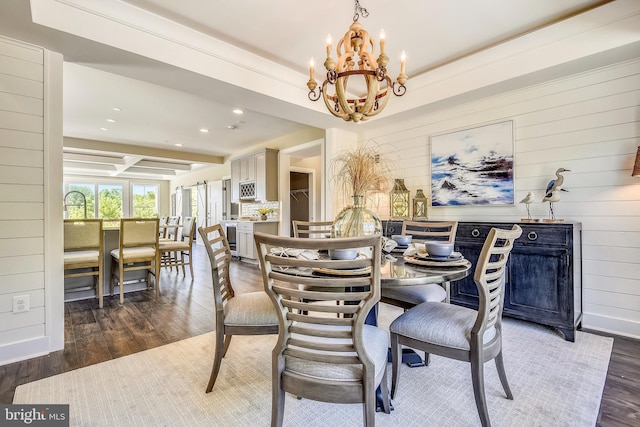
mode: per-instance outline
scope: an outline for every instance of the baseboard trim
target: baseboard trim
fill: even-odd
[[[0,359],[0,366],[1,366],[49,354],[49,337],[44,336],[29,340],[5,345],[0,347],[0,353],[2,356]]]
[[[582,326],[584,329],[588,329],[612,334],[640,340],[640,322],[636,322],[628,320],[604,316],[588,313],[583,313]]]

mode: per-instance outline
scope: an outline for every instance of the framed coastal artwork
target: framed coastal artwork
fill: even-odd
[[[514,178],[513,174],[514,152],[514,141],[513,120],[490,124],[437,135],[431,137],[431,193],[433,206],[498,205],[514,205]]]

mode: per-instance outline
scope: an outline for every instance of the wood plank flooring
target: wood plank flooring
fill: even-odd
[[[194,247],[195,279],[192,283],[188,270],[186,278],[180,273],[163,269],[161,280],[161,296],[156,299],[153,291],[143,291],[125,294],[125,304],[119,305],[117,296],[105,297],[104,308],[99,310],[96,299],[65,303],[65,349],[48,355],[0,367],[0,403],[12,403],[15,389],[18,385],[184,339],[214,330],[215,322],[212,304],[211,276],[209,264],[204,248]],[[637,427],[640,422],[640,341],[616,336],[599,414],[598,427],[619,426]],[[262,279],[257,266],[241,262],[233,262],[231,270],[233,285],[239,293],[262,289]]]

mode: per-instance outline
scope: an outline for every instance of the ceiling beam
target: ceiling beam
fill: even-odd
[[[90,163],[113,164],[124,164],[124,160],[120,157],[105,156],[89,154],[82,154],[65,152],[63,155],[63,159],[66,161],[72,161]]]
[[[191,165],[187,164],[177,163],[164,162],[160,162],[145,160],[140,160],[135,166],[139,167],[161,169],[170,169],[187,171],[191,171]]]
[[[63,147],[68,148],[85,149],[103,152],[104,153],[119,153],[143,157],[162,158],[185,161],[196,163],[224,164],[224,157],[183,151],[170,150],[154,147],[147,147],[103,141],[84,139],[80,138],[64,137],[63,142]]]
[[[175,170],[169,169],[161,169],[147,168],[141,167],[134,166],[127,168],[126,173],[152,174],[167,175],[176,175]]]
[[[116,166],[112,164],[87,163],[85,162],[63,161],[63,167],[66,169],[77,169],[91,171],[99,170],[104,171],[109,171],[111,172],[116,170]]]

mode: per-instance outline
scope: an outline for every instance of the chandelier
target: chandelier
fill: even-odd
[[[406,91],[405,84],[408,78],[405,72],[405,64],[406,60],[404,50],[401,57],[400,71],[396,82],[392,82],[387,73],[386,66],[389,61],[384,48],[385,44],[384,31],[380,35],[380,55],[375,59],[375,41],[357,20],[361,16],[366,18],[369,14],[367,10],[360,6],[359,0],[355,0],[355,10],[352,23],[342,39],[338,41],[336,49],[337,57],[337,63],[331,56],[331,36],[327,36],[327,43],[326,47],[327,57],[324,63],[327,73],[326,78],[319,89],[314,76],[314,62],[312,57],[310,64],[310,79],[307,84],[309,91],[309,99],[313,101],[319,100],[321,95],[329,111],[335,116],[347,121],[359,122],[364,121],[380,113],[385,107],[392,91],[396,96],[402,96]],[[349,98],[347,88],[350,76],[362,76],[366,84],[367,92],[365,96],[361,97]]]

